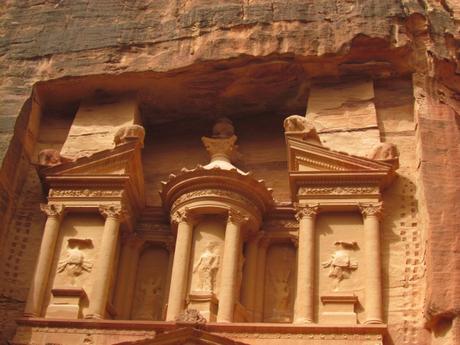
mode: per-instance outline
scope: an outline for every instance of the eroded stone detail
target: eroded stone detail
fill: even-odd
[[[39,152],[38,157],[38,165],[48,167],[56,166],[64,163],[73,161],[72,159],[62,156],[57,150],[51,149],[44,149]]]
[[[300,187],[298,193],[300,195],[312,195],[310,194],[316,195],[321,194],[336,195],[359,194],[379,194],[379,187],[346,187],[338,186],[336,187]]]
[[[212,293],[215,289],[217,272],[219,268],[220,264],[220,255],[217,254],[219,243],[211,241],[206,244],[204,251],[193,268],[193,273],[196,273],[198,275],[198,279],[197,290],[199,291]]]
[[[134,124],[128,126],[122,127],[116,131],[114,138],[114,142],[116,146],[132,141],[139,141],[142,147],[144,143],[145,134],[145,130],[142,126]]]
[[[298,211],[295,216],[298,221],[305,217],[315,217],[318,213],[319,209],[319,205],[315,204],[317,205],[297,205]]]
[[[198,324],[202,323],[206,323],[207,321],[200,313],[198,310],[194,309],[186,309],[180,314],[176,317],[175,321],[178,322],[185,322],[198,323]]]
[[[375,216],[379,218],[382,216],[383,208],[383,204],[384,203],[381,202],[377,203],[360,203],[359,206],[360,210],[364,217],[373,216]]]
[[[343,279],[347,279],[353,271],[358,268],[358,263],[355,259],[351,257],[349,251],[354,250],[358,248],[357,242],[336,241],[334,244],[339,248],[331,255],[330,260],[322,263],[322,268],[329,268],[328,276],[334,280],[334,290],[339,290],[339,284]]]
[[[42,212],[44,212],[47,216],[52,217],[61,217],[63,214],[64,210],[64,206],[59,204],[40,204],[40,208]]]
[[[100,206],[99,207],[99,211],[104,217],[109,218],[115,218],[120,220],[126,215],[126,211],[122,206],[118,205],[102,205]]]
[[[64,272],[71,278],[71,285],[75,285],[75,279],[79,276],[86,272],[91,272],[93,265],[91,261],[85,259],[85,255],[81,248],[85,247],[89,247],[93,245],[91,239],[81,239],[73,238],[68,240],[68,247],[65,254],[64,258],[58,262],[57,271],[59,274]]]

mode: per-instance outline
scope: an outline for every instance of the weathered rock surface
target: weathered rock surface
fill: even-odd
[[[231,115],[242,116],[303,113],[313,80],[318,82],[368,78],[374,79],[374,103],[378,127],[372,135],[397,144],[401,154],[400,185],[395,193],[406,201],[392,207],[406,216],[399,235],[407,248],[397,246],[394,233],[383,234],[393,244],[386,253],[392,275],[401,274],[399,258],[390,255],[391,250],[404,251],[409,264],[405,269],[418,272],[405,275],[394,291],[398,295],[388,307],[391,338],[395,344],[455,344],[460,342],[459,310],[460,306],[459,208],[460,104],[459,31],[460,7],[455,0],[372,0],[364,1],[332,0],[274,1],[258,0],[204,1],[121,1],[19,0],[0,3],[0,156],[3,162],[0,174],[0,256],[7,259],[1,264],[4,283],[1,287],[0,320],[4,338],[9,338],[14,330],[13,319],[20,315],[31,276],[33,257],[41,234],[43,217],[33,208],[43,199],[37,178],[28,166],[42,148],[61,149],[72,121],[72,115],[80,99],[92,95],[99,89],[109,93],[139,91],[144,122],[151,125],[179,119]],[[252,167],[265,162],[260,175],[272,176],[274,189],[283,190],[283,148],[274,154],[265,147],[249,156],[245,164]],[[283,144],[281,137],[273,139],[267,132],[257,143]],[[346,144],[354,133],[348,129],[335,139]],[[151,160],[167,160],[153,148]],[[182,165],[196,161],[196,156],[185,155]],[[44,129],[52,112],[54,129]],[[162,176],[154,176],[146,183],[155,186]],[[17,255],[27,258],[28,264],[15,262]],[[246,137],[246,149],[251,151],[251,141]],[[281,201],[287,196],[280,192],[277,196]],[[244,134],[239,141],[245,143]]]

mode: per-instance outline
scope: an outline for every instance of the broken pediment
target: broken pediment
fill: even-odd
[[[286,140],[287,144],[289,177],[291,189],[291,195],[295,201],[298,197],[298,193],[321,193],[327,189],[326,195],[332,187],[334,194],[349,194],[350,187],[355,192],[357,187],[362,188],[364,192],[369,191],[373,194],[377,193],[385,188],[389,185],[396,175],[397,161],[383,161],[350,155],[346,153],[334,151],[328,148],[310,143],[298,138],[286,135]]]
[[[245,343],[236,341],[226,337],[220,336],[195,328],[187,327],[159,334],[153,339],[148,339],[137,341],[118,343],[114,345],[184,345],[182,344],[191,345],[248,345]]]

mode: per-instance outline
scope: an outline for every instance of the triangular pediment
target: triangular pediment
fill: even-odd
[[[40,175],[44,176],[83,175],[129,175],[137,164],[141,166],[140,155],[140,149],[139,144],[135,142],[123,144],[111,149],[98,152],[90,156],[86,156],[58,165],[44,168],[40,170]]]
[[[218,335],[195,328],[187,327],[170,331],[156,335],[153,339],[148,339],[135,341],[131,341],[114,344],[115,345],[181,345],[185,344],[190,345],[247,345],[249,344],[237,341]]]
[[[308,172],[361,172],[384,171],[389,171],[393,169],[392,165],[390,164],[361,157],[354,156],[341,152],[334,151],[322,146],[309,143],[297,138],[287,137],[288,153],[288,162],[289,172],[293,173]]]

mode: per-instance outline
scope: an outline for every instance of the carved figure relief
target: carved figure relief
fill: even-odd
[[[197,290],[205,292],[214,292],[216,284],[216,278],[219,267],[220,261],[220,256],[221,255],[217,254],[219,243],[213,241],[209,241],[206,245],[203,252],[196,263],[193,268],[193,273],[196,273],[198,276],[198,283]]]
[[[151,245],[144,249],[139,260],[131,314],[131,318],[135,320],[163,320],[163,315],[164,303],[165,295],[167,270],[169,258],[169,253],[166,249],[156,245]]]
[[[266,288],[266,310],[264,319],[268,322],[290,322],[292,318],[293,292],[293,286],[295,267],[294,268],[295,257],[293,245],[288,244],[278,244],[271,247],[268,254],[268,258]]]
[[[144,307],[136,309],[133,315],[133,319],[144,320],[160,320],[162,316],[161,313],[162,308],[163,292],[163,284],[162,277],[151,277],[146,281],[141,284],[136,292],[135,301],[136,305]]]
[[[353,271],[358,268],[358,262],[354,258],[350,257],[349,250],[354,250],[358,248],[357,242],[351,242],[337,241],[334,243],[338,248],[331,256],[330,260],[322,263],[322,268],[328,268],[329,270],[328,276],[334,280],[334,290],[339,290],[339,284],[343,279],[347,279]]]
[[[66,273],[70,278],[70,284],[75,285],[77,277],[81,275],[85,272],[91,272],[93,264],[88,260],[87,261],[81,247],[87,247],[92,245],[92,241],[89,239],[79,239],[73,238],[68,240],[68,247],[65,254],[64,258],[58,262],[57,271],[59,273]]]

